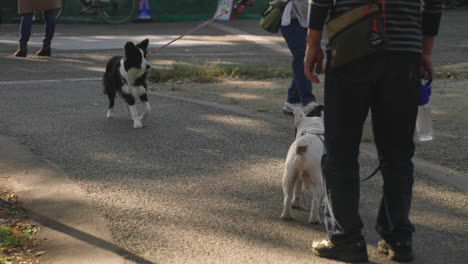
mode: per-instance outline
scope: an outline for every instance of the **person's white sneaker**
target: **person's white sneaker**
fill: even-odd
[[[291,115],[294,113],[294,109],[302,106],[301,105],[300,103],[296,103],[292,104],[294,103],[285,102],[284,106],[283,107],[283,113]]]
[[[308,105],[303,106],[303,110],[306,116],[317,106],[318,106],[318,103],[314,102],[311,102],[307,104]]]

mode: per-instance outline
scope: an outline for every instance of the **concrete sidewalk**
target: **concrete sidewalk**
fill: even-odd
[[[90,202],[86,197],[86,193],[70,181],[66,173],[55,165],[33,154],[24,146],[20,144],[14,139],[0,135],[0,179],[18,194],[29,217],[40,226],[38,241],[38,251],[46,251],[41,258],[41,263],[49,263],[53,264],[66,263],[74,264],[85,263],[92,263],[115,264],[124,263],[123,258],[118,255],[131,255],[131,253],[112,243],[112,238],[104,218],[96,212]]]
[[[289,64],[289,61],[279,59],[278,55],[289,56],[285,43],[280,34],[271,34],[262,30],[258,25],[258,20],[235,20],[233,21],[216,21],[184,38],[158,53],[157,57],[163,60],[174,58],[174,53],[189,55],[191,59],[204,59],[208,54],[227,53],[228,55],[218,57],[223,60],[237,62],[244,64],[252,65],[251,54],[257,54],[255,64],[262,65],[268,65]],[[59,51],[80,50],[89,51],[96,50],[102,51],[122,48],[126,40],[141,40],[149,37],[152,47],[157,47],[168,42],[194,28],[203,22],[177,22],[170,23],[121,24],[117,25],[99,24],[94,25],[86,24],[79,25],[61,24],[57,25],[56,37],[53,43],[53,48]],[[441,24],[440,33],[437,38],[434,53],[433,63],[437,66],[464,63],[468,52],[468,47],[465,41],[468,37],[468,30],[464,24],[468,12],[467,8],[458,10],[446,10]],[[18,25],[0,24],[0,30],[2,37],[0,41],[0,52],[12,53],[17,43],[18,35]],[[34,25],[31,46],[40,46],[43,35],[43,25]],[[278,54],[278,48],[287,52]],[[253,49],[256,53],[250,53]],[[261,54],[266,52],[268,56]],[[237,46],[241,46],[240,50]]]

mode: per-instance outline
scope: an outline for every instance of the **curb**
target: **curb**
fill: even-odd
[[[438,67],[436,67],[436,69],[451,70],[456,70],[464,72],[468,72],[468,62],[466,62],[464,63],[450,64],[442,65]]]
[[[106,224],[105,219],[97,214],[91,203],[86,197],[86,193],[79,188],[69,180],[67,175],[57,167],[49,162],[42,159],[32,153],[15,139],[0,135],[0,179],[6,183],[6,187],[12,189],[20,196],[29,218],[42,227],[38,236],[40,250],[45,252],[41,257],[41,262],[52,264],[66,263],[71,264],[85,263],[124,264],[123,256],[132,254],[113,244],[111,234]]]

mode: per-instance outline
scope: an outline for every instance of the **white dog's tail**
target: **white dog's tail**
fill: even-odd
[[[307,153],[308,149],[308,145],[307,144],[304,140],[300,139],[293,145],[295,145],[294,148],[295,153],[294,158],[292,162],[294,163],[296,168],[302,167],[302,165],[304,161],[304,154]]]
[[[304,154],[308,152],[308,147],[307,143],[305,139],[300,139],[296,142],[295,150],[296,154],[295,159],[293,162],[296,163],[297,168],[298,167],[302,167],[302,165],[298,165],[303,163],[304,161]],[[300,174],[301,179],[304,184],[305,189],[309,190],[311,185],[311,180],[310,175],[308,175],[305,171],[301,171]]]
[[[307,152],[307,146],[308,144],[306,140],[307,139],[301,138],[300,137],[296,143],[295,142],[296,146],[296,153],[297,155],[301,155]]]
[[[305,153],[307,150],[307,146],[296,146],[296,153],[297,155],[301,155]]]

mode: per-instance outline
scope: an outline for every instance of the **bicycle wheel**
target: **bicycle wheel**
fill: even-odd
[[[459,1],[455,0],[443,0],[442,2],[443,8],[449,9],[457,7],[459,5]]]
[[[133,16],[136,9],[136,0],[95,0],[97,10],[99,14],[106,22],[116,24],[125,22]]]

